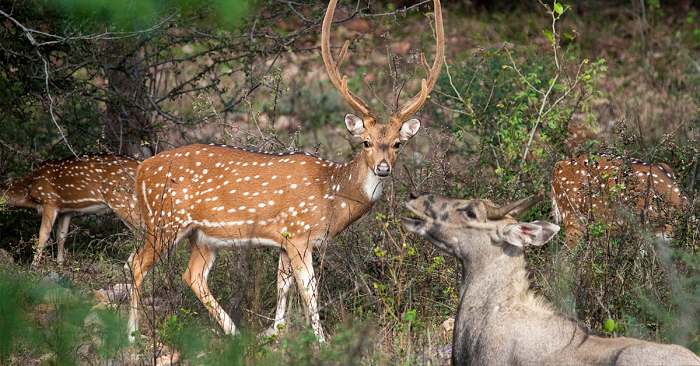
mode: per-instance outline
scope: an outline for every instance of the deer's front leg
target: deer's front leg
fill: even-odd
[[[287,246],[287,253],[290,259],[292,270],[297,281],[300,290],[304,297],[308,310],[308,315],[310,322],[319,342],[326,342],[321,325],[318,310],[317,280],[315,276],[312,264],[312,246],[307,244],[296,246],[290,242]]]
[[[278,291],[277,298],[277,303],[275,319],[273,325],[259,335],[260,337],[276,335],[280,333],[280,328],[286,324],[285,315],[289,292],[293,283],[294,279],[291,263],[289,256],[285,250],[281,248],[278,269],[278,280],[277,287]]]
[[[40,262],[43,255],[43,251],[46,244],[49,239],[50,234],[57,215],[58,210],[54,207],[43,207],[42,212],[42,220],[40,230],[39,241],[37,245],[36,252],[33,261],[31,265],[32,268],[38,268]]]

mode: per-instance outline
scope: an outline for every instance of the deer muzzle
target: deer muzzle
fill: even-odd
[[[380,177],[388,177],[391,173],[391,167],[386,160],[382,160],[376,167],[375,169],[375,173]]]

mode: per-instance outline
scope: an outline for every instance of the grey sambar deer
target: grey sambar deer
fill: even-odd
[[[462,200],[431,193],[417,194],[411,193],[405,204],[418,217],[402,219],[403,225],[408,231],[419,234],[444,251],[458,258],[462,264],[462,281],[460,302],[454,326],[452,363],[458,365],[668,365],[700,365],[700,358],[687,349],[677,345],[665,345],[625,337],[610,338],[597,334],[583,324],[562,314],[531,290],[523,247],[527,245],[543,245],[558,232],[559,226],[543,221],[528,223],[518,222],[514,218],[534,205],[537,201],[522,200],[501,208],[488,200]]]

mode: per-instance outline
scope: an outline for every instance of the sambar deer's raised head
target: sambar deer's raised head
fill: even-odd
[[[389,176],[393,167],[397,160],[401,142],[412,138],[418,131],[420,127],[420,121],[411,117],[420,109],[436,82],[440,71],[444,56],[444,35],[440,2],[435,0],[434,5],[436,27],[437,51],[432,68],[428,64],[423,53],[421,53],[421,63],[427,74],[427,79],[422,80],[420,93],[398,108],[389,119],[389,124],[381,125],[369,106],[349,89],[347,83],[347,76],[341,76],[339,70],[350,43],[346,41],[338,57],[338,61],[333,60],[330,49],[330,29],[337,0],[331,0],[323,22],[322,33],[322,53],[325,65],[331,80],[358,115],[349,114],[345,116],[346,129],[354,136],[362,138],[364,147],[364,159],[369,168],[378,176],[382,178]]]
[[[412,218],[407,217],[402,219],[403,226],[409,231],[422,236],[446,252],[460,259],[472,261],[476,258],[486,258],[489,251],[496,255],[504,250],[500,246],[508,244],[518,247],[526,245],[543,245],[559,230],[558,226],[546,222],[538,221],[531,223],[518,222],[515,218],[539,202],[541,198],[531,200],[526,198],[504,206],[497,206],[492,201],[485,199],[464,200],[431,193],[416,194],[412,192],[404,203],[416,216]]]

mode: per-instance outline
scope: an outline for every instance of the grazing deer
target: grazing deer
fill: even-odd
[[[134,159],[122,156],[102,154],[85,154],[77,158],[73,156],[62,160],[48,160],[36,171],[9,186],[0,185],[0,196],[5,195],[7,198],[6,205],[33,208],[42,216],[38,246],[32,264],[33,269],[38,267],[46,244],[49,238],[54,222],[58,217],[58,245],[57,262],[62,263],[64,259],[64,246],[70,220],[73,212],[100,214],[114,211],[131,230],[140,226],[140,215],[133,188],[139,162]]]
[[[551,187],[552,211],[557,223],[563,223],[567,238],[566,244],[569,249],[575,248],[582,233],[583,228],[600,218],[606,221],[615,220],[613,210],[618,203],[631,204],[642,215],[643,221],[653,217],[667,217],[682,210],[682,207],[688,204],[688,199],[680,190],[669,167],[664,163],[650,164],[635,159],[603,154],[585,155],[558,162],[554,167]],[[658,225],[653,229],[657,234],[664,237],[671,232],[669,225]]]
[[[529,223],[519,222],[513,219],[537,202],[525,199],[503,207],[498,207],[488,200],[462,200],[434,194],[410,194],[404,205],[418,217],[402,219],[402,224],[407,230],[423,237],[442,250],[460,260],[462,264],[462,279],[460,301],[454,324],[452,352],[452,364],[457,365],[700,365],[700,358],[687,349],[677,345],[664,345],[626,337],[608,338],[595,333],[585,325],[558,312],[543,298],[534,293],[523,249],[527,245],[542,246],[560,230],[557,225],[542,221]]]
[[[403,141],[411,138],[419,131],[420,121],[410,118],[423,105],[439,74],[444,53],[444,37],[439,0],[434,0],[437,38],[437,54],[431,69],[421,53],[422,65],[427,74],[427,81],[422,79],[421,92],[399,108],[390,118],[390,124],[380,125],[369,106],[347,88],[347,76],[340,77],[339,68],[349,45],[346,41],[336,62],[330,54],[330,27],[337,0],[331,0],[322,27],[322,55],[331,80],[359,116],[349,114],[345,116],[346,127],[353,136],[362,138],[364,149],[349,163],[335,163],[304,153],[270,153],[249,151],[241,148],[213,145],[191,145],[160,153],[142,163],[138,170],[137,189],[143,212],[143,220],[147,228],[147,243],[132,261],[134,282],[128,329],[129,337],[138,329],[138,302],[144,277],[164,252],[186,237],[192,248],[190,261],[183,278],[227,335],[236,332],[235,324],[211,294],[206,279],[219,250],[267,246],[280,248],[277,309],[274,323],[267,333],[272,334],[283,324],[288,293],[295,278],[304,297],[311,325],[319,341],[325,341],[318,313],[317,285],[312,264],[312,249],[321,246],[367,212],[381,195],[384,179],[390,175]]]
[[[585,148],[589,143],[592,140],[596,137],[596,131],[591,127],[587,125],[585,121],[581,119],[585,115],[578,113],[572,117],[567,126],[567,137],[564,141],[565,147],[564,145],[565,151],[569,154],[573,153],[578,148]]]

